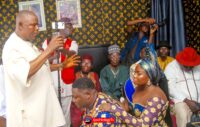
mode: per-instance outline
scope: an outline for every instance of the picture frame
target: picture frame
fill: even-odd
[[[74,28],[78,28],[82,27],[81,11],[80,2],[80,0],[56,0],[56,4],[57,16],[57,20],[58,20],[64,17],[70,18]]]
[[[30,1],[18,2],[19,7],[19,11],[22,10],[30,10],[34,12],[37,16],[38,17],[39,31],[45,31],[46,29],[46,23],[45,18],[44,7],[43,0],[32,0],[34,1]]]

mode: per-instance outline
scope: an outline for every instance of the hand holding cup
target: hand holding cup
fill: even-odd
[[[60,35],[56,35],[54,36],[53,36],[48,46],[48,47],[52,52],[59,48],[64,46],[64,38]]]

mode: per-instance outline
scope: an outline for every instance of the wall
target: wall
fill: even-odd
[[[149,4],[149,0],[81,0],[82,28],[76,29],[72,37],[82,46],[93,46],[110,44],[117,43],[122,47],[124,47],[124,43],[126,43],[126,35],[127,37],[126,28],[126,24],[127,20],[134,19],[141,17],[141,18],[148,17],[150,13],[149,12],[150,7]],[[9,36],[15,29],[15,17],[18,11],[18,2],[23,1],[29,1],[27,0],[1,0],[0,3],[0,56],[1,54],[3,45]],[[56,5],[55,0],[43,0],[44,4],[47,31],[41,31],[34,43],[39,44],[43,41],[46,37],[51,35],[51,22],[56,20]]]
[[[197,50],[200,55],[200,30],[199,32],[200,26],[200,14],[199,16],[200,8],[200,1],[198,0],[184,0],[183,2],[185,14],[185,18],[186,34],[186,38],[189,46],[191,46],[195,48],[196,50],[197,48]]]

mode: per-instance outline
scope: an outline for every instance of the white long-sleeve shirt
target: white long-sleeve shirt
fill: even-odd
[[[195,101],[200,102],[200,65],[196,66],[191,70],[184,69],[175,59],[174,61],[168,64],[164,72],[168,80],[168,85],[170,97],[176,103],[181,102],[186,98],[191,99]],[[194,79],[193,81],[193,76],[194,74]],[[192,76],[192,72],[193,70],[193,75]],[[185,77],[184,79],[184,75],[185,74]],[[183,72],[184,70],[184,74],[183,74]],[[186,82],[187,79],[187,84]],[[196,87],[195,85],[196,82]],[[187,88],[188,85],[188,90]],[[190,96],[191,94],[191,98]],[[198,97],[198,101],[197,99]],[[185,79],[186,78],[186,81]]]
[[[56,127],[61,126],[65,124],[64,116],[56,95],[55,91],[48,61],[44,64],[42,66],[32,77],[28,79],[28,75],[30,68],[29,62],[39,56],[41,52],[34,46],[31,42],[22,40],[16,33],[13,33],[6,42],[3,49],[3,62],[5,81],[6,97],[6,101],[7,111],[6,109],[7,125],[9,127]]]

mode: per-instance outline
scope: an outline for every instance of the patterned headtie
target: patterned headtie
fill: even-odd
[[[145,50],[145,56],[146,54],[145,58],[141,59],[138,63],[147,73],[151,81],[154,85],[157,85],[159,81],[163,74],[160,68],[160,67],[157,62],[156,56],[154,56],[154,55],[151,51],[149,47],[147,46]]]

